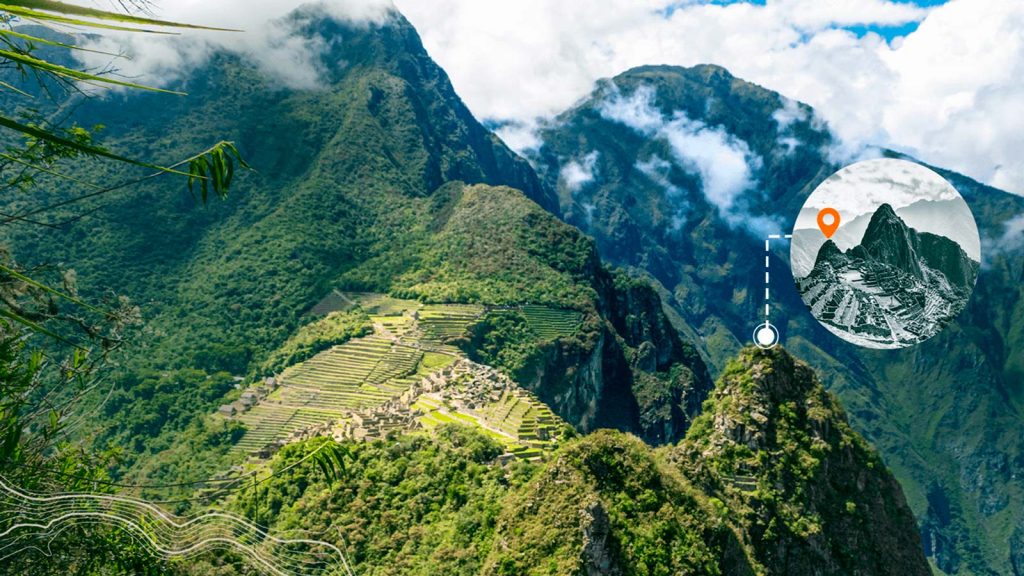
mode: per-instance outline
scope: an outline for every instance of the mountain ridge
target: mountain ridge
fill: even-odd
[[[742,141],[764,164],[752,173],[759,182],[758,194],[747,195],[751,214],[797,214],[811,191],[840,167],[829,155],[837,143],[809,106],[796,104],[803,114],[783,127],[772,115],[786,106],[785,97],[734,77],[720,68],[638,67],[611,78],[541,131],[542,147],[530,156],[546,186],[562,192],[562,217],[595,237],[601,252],[609,261],[659,283],[684,332],[696,334],[712,372],[720,373],[729,358],[737,353],[763,308],[763,248],[757,239],[727,223],[703,197],[700,177],[673,164],[664,186],[640,177],[636,165],[654,155],[674,162],[666,139],[642,136],[596,113],[607,101],[609,83],[623,99],[647,89],[653,106],[667,119],[679,110],[692,120]],[[968,570],[985,575],[1010,572],[1009,537],[1019,529],[1008,509],[1024,513],[1024,502],[1009,473],[995,462],[1016,462],[1024,447],[1016,440],[998,440],[1014,427],[1024,397],[1017,383],[1024,367],[1013,351],[1022,344],[1019,248],[994,249],[1007,221],[1024,211],[1024,200],[944,169],[929,166],[954,185],[971,209],[987,248],[973,296],[959,319],[934,338],[909,350],[876,356],[840,342],[810,317],[795,291],[788,290],[791,275],[776,245],[770,251],[773,322],[779,317],[784,344],[825,374],[831,390],[840,396],[857,426],[882,452],[888,464],[896,470],[928,540],[943,539],[949,545],[931,548],[932,560],[946,573]],[[558,181],[559,169],[568,162],[595,153],[594,180],[572,194]],[[651,222],[641,211],[671,212],[678,197],[689,201],[685,221],[677,234]],[[939,521],[929,493],[958,505]],[[595,205],[591,220],[581,217],[574,205]],[[797,146],[782,148],[780,138],[796,138]],[[965,382],[978,382],[978,387],[965,391]],[[934,415],[926,421],[915,417],[923,412]],[[882,155],[910,159],[889,150]]]
[[[479,322],[461,343],[533,389],[583,431],[607,425],[634,432],[655,444],[680,439],[712,382],[700,356],[671,329],[655,293],[641,283],[606,269],[587,238],[556,220],[522,192],[543,199],[544,192],[530,166],[475,120],[453,89],[444,71],[429,58],[412,26],[400,16],[383,25],[354,26],[300,12],[297,37],[327,40],[330,84],[306,90],[289,90],[239,54],[217,53],[185,82],[189,98],[144,94],[85,100],[76,109],[75,122],[114,126],[106,135],[111,148],[153,158],[184,157],[213,133],[235,142],[256,172],[239,173],[231,198],[199,207],[183,192],[152,181],[125,195],[57,211],[60,217],[98,209],[55,232],[8,227],[3,234],[22,262],[60,261],[73,263],[86,298],[113,287],[139,303],[149,332],[118,372],[109,402],[102,399],[97,445],[132,447],[117,473],[170,481],[221,472],[229,463],[222,451],[202,448],[231,435],[222,422],[205,418],[235,391],[206,387],[209,380],[252,379],[262,362],[295,331],[313,320],[305,314],[334,289],[388,293],[432,301],[497,305],[532,303],[576,310],[584,316],[583,329],[573,337],[545,339],[510,322]],[[85,179],[127,177],[128,167],[87,167],[75,174]],[[134,120],[121,98],[151,113]],[[500,345],[485,352],[488,340]]]

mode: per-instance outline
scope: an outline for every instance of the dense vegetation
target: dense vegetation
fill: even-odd
[[[805,573],[819,570],[843,574],[929,574],[912,516],[901,491],[879,456],[852,430],[838,401],[820,385],[812,370],[783,351],[766,352],[748,347],[726,367],[713,392],[674,455],[677,462],[701,487],[726,503],[727,516],[744,528],[759,561],[772,573]]]
[[[531,477],[535,466],[521,461],[506,468],[492,462],[503,449],[485,434],[473,428],[452,424],[439,427],[432,436],[420,435],[389,441],[344,444],[345,457],[337,478],[329,482],[312,461],[304,462],[261,485],[256,495],[243,490],[230,505],[237,511],[271,525],[277,533],[308,531],[340,546],[360,575],[453,574],[478,574],[490,547],[503,498]],[[282,470],[298,462],[321,445],[322,439],[286,446],[267,466],[273,470]],[[204,563],[185,571],[199,575],[217,573]]]
[[[729,525],[720,518],[704,496],[692,488],[682,475],[636,438],[609,431],[599,431],[565,448],[519,493],[511,497],[499,521],[497,537],[484,574],[503,575],[622,574],[641,575],[704,574],[753,574],[742,546]]]
[[[594,241],[544,211],[555,207],[529,167],[474,120],[404,20],[358,26],[335,22],[308,8],[291,17],[304,41],[325,46],[323,86],[308,90],[283,89],[238,55],[217,54],[187,82],[189,100],[155,100],[156,96],[76,101],[75,119],[86,125],[107,124],[109,144],[164,160],[207,145],[210,132],[234,140],[257,172],[238,175],[239,196],[208,206],[155,182],[142,183],[130,197],[113,195],[53,211],[55,229],[4,227],[0,235],[23,262],[59,261],[73,267],[87,297],[115,289],[137,301],[147,327],[81,412],[92,418],[73,439],[104,451],[105,459],[81,467],[99,478],[186,485],[141,492],[184,512],[205,504],[205,497],[189,498],[192,483],[228,469],[230,448],[244,430],[210,414],[251,378],[366,332],[368,319],[359,309],[314,320],[306,312],[334,288],[378,291],[431,302],[467,302],[494,305],[541,304],[580,315],[578,329],[552,338],[531,329],[528,309],[489,312],[460,344],[473,356],[505,370],[581,430],[619,427],[660,445],[681,439],[711,384],[695,345],[681,340],[649,284],[603,267]],[[320,439],[289,445],[259,471],[276,473],[252,491],[237,491],[225,505],[282,533],[312,534],[342,548],[361,574],[493,573],[498,574],[618,571],[625,574],[716,573],[786,573],[771,549],[753,550],[750,542],[773,544],[761,524],[806,537],[862,537],[863,526],[835,531],[832,519],[870,505],[855,494],[815,499],[834,479],[819,464],[831,450],[852,456],[844,473],[865,475],[886,502],[899,509],[899,486],[875,479],[877,459],[848,431],[841,412],[820,398],[819,385],[808,398],[824,407],[810,418],[801,412],[807,390],[799,387],[781,406],[753,404],[743,414],[773,413],[785,427],[778,445],[694,465],[701,475],[621,432],[600,432],[569,443],[544,464],[496,464],[501,447],[481,432],[452,426],[391,441],[341,444],[335,470],[307,457],[331,441]],[[113,560],[101,541],[94,557],[77,548],[70,563],[85,574],[114,570],[230,574],[248,571],[231,555],[162,567],[129,542]],[[735,515],[725,508],[729,467],[741,457],[766,464],[760,504],[737,500]],[[691,272],[724,281],[735,260],[708,251]],[[73,170],[78,178],[119,180],[132,175],[122,168],[81,161]],[[765,368],[762,359],[748,354],[723,382],[756,382]],[[898,512],[878,538],[907,538],[914,533]],[[703,423],[686,440],[698,446],[717,431]],[[711,423],[731,416],[725,401],[709,403]],[[3,200],[19,210],[33,201],[8,190]],[[770,369],[807,375],[782,356]],[[917,567],[911,545],[893,569]],[[829,449],[808,441],[820,432],[819,423],[839,435],[821,436]],[[709,307],[694,282],[687,293]],[[59,187],[58,199],[69,199],[75,191]],[[813,511],[798,507],[804,498],[813,499]]]
[[[270,523],[281,533],[318,532],[344,549],[358,574],[613,574],[638,575],[701,574],[927,574],[912,517],[897,485],[876,455],[849,426],[842,411],[808,368],[785,353],[745,350],[720,380],[705,409],[680,446],[655,450],[631,435],[605,430],[570,440],[542,464],[518,462],[503,466],[493,460],[502,449],[479,430],[455,425],[439,426],[434,437],[414,435],[387,442],[341,444],[342,466],[330,480],[304,458],[329,440],[313,440],[286,447],[268,465],[268,470],[283,470],[255,492],[241,491],[230,502],[235,510]],[[192,574],[218,574],[206,563],[192,567]]]

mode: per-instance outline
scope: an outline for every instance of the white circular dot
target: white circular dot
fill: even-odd
[[[823,217],[823,222],[827,225],[831,225],[834,221],[834,216],[831,214],[825,214]]]
[[[760,344],[764,346],[770,345],[774,342],[775,338],[774,332],[768,327],[767,326],[760,328],[757,332],[757,339]]]

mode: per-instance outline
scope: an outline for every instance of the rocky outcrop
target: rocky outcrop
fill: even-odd
[[[581,511],[581,526],[583,534],[583,539],[581,559],[587,576],[617,576],[623,573],[616,565],[612,556],[611,545],[611,529],[609,517],[600,501],[594,501]]]
[[[923,576],[930,574],[915,522],[900,487],[873,449],[851,428],[841,407],[819,382],[811,369],[779,348],[767,352],[749,347],[725,370],[702,414],[676,452],[676,461],[703,489],[726,502],[730,515],[750,540],[757,558],[770,574],[805,574]]]
[[[597,312],[584,322],[587,333],[571,340],[557,340],[545,346],[530,371],[520,375],[520,383],[537,394],[563,418],[585,432],[607,427],[634,433],[654,445],[675,442],[682,438],[712,386],[708,369],[694,346],[683,342],[662,311],[660,299],[651,287],[642,282],[610,273],[598,264],[594,269],[592,285],[597,289]]]

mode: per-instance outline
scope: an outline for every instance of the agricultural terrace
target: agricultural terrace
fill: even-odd
[[[254,453],[275,442],[285,441],[310,428],[335,423],[342,428],[352,429],[351,417],[379,412],[386,403],[390,406],[423,379],[436,374],[455,360],[466,361],[462,351],[448,343],[465,334],[470,326],[486,315],[518,311],[540,340],[552,340],[573,335],[583,319],[580,312],[530,304],[514,307],[487,307],[475,304],[424,304],[416,301],[399,299],[382,294],[333,291],[313,309],[321,314],[358,309],[368,315],[373,325],[374,335],[351,339],[286,368],[277,379],[277,389],[261,392],[255,400],[235,404],[238,418],[248,429],[235,448],[235,452]],[[539,400],[510,381],[502,385],[484,401],[467,404],[445,400],[447,394],[420,395],[413,405],[420,425],[429,428],[446,421],[459,421],[478,425],[503,442],[513,454],[526,458],[537,457],[561,421]],[[467,376],[463,375],[451,383],[457,398]],[[487,378],[494,379],[494,369],[489,369]]]
[[[525,390],[518,388],[506,391],[498,402],[482,406],[477,409],[468,409],[464,406],[455,406],[441,395],[431,394],[420,396],[411,407],[419,413],[417,419],[424,428],[431,429],[443,423],[462,423],[480,427],[489,435],[503,444],[511,455],[524,459],[533,459],[541,457],[545,450],[553,448],[560,433],[559,428],[562,421],[542,402]]]

